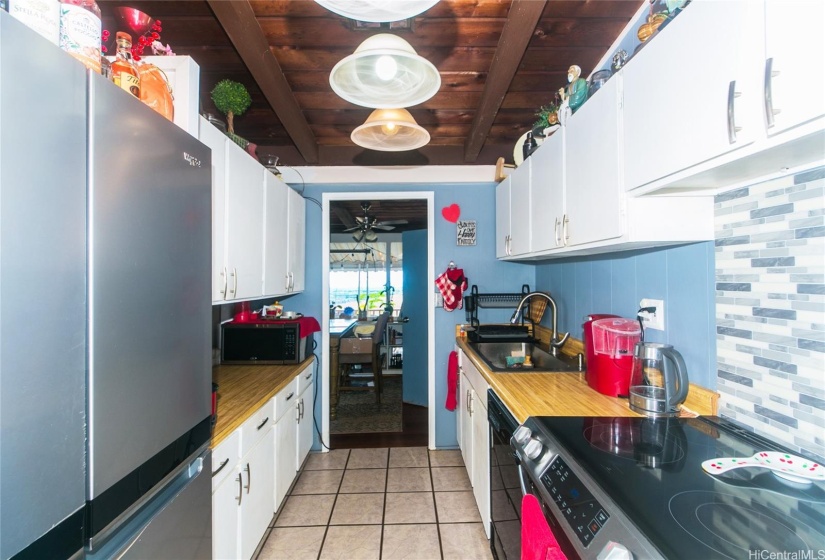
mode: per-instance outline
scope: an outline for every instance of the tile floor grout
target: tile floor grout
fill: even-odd
[[[385,558],[384,546],[387,541],[387,527],[431,526],[435,528],[435,538],[428,542],[432,544],[431,552],[436,552],[435,543],[437,538],[437,552],[440,558],[448,560],[445,556],[444,530],[449,526],[475,526],[481,529],[481,535],[484,543],[476,543],[483,547],[485,555],[489,556],[489,546],[483,531],[480,520],[446,521],[439,513],[439,508],[437,500],[437,495],[453,493],[472,493],[472,487],[458,488],[447,486],[447,489],[437,490],[433,469],[461,468],[461,481],[452,480],[452,484],[464,486],[467,474],[459,454],[458,461],[454,458],[446,460],[446,464],[440,464],[445,459],[435,460],[434,452],[425,448],[396,448],[392,447],[369,450],[344,450],[347,454],[342,467],[338,468],[322,468],[310,468],[311,455],[307,460],[289,491],[280,509],[275,513],[266,533],[253,557],[259,560],[270,560],[278,557],[265,554],[269,540],[274,542],[279,529],[285,535],[297,530],[303,530],[311,532],[312,529],[320,529],[321,525],[310,522],[306,525],[297,525],[277,526],[283,515],[292,497],[309,497],[316,498],[326,496],[333,496],[331,506],[324,525],[320,541],[313,541],[317,546],[317,552],[313,552],[305,558],[317,560],[326,554],[335,554],[334,547],[325,552],[325,547],[332,544],[330,537],[331,529],[339,527],[380,527],[378,534],[378,547],[376,559]],[[392,494],[428,494],[432,502],[432,522],[426,521],[394,522],[387,524],[388,502]],[[336,507],[343,502],[338,501],[342,495],[361,496],[373,496],[381,494],[381,511],[380,524],[361,521],[361,522],[346,523],[341,520],[333,525],[333,520],[336,515]],[[302,492],[307,489],[299,487],[301,479],[306,473],[326,471],[340,471],[341,475],[337,483],[335,492],[294,494],[296,490]],[[403,484],[394,484],[395,491],[390,491],[390,472],[402,469],[419,469],[426,467],[430,489],[426,490],[412,490],[403,488]],[[384,471],[383,491],[373,492],[359,488],[359,484],[363,487],[363,482],[351,476],[349,485],[353,490],[349,492],[343,492],[348,472],[365,470]],[[403,466],[391,466],[393,458],[393,449],[398,453],[402,450],[424,450],[417,453],[423,453],[426,458],[425,466],[420,466],[420,460],[413,455],[399,459]],[[361,466],[360,462],[369,465],[368,454],[385,451],[386,455],[382,467]],[[478,530],[469,529],[461,531],[467,535],[457,537],[454,531],[452,537],[453,549],[456,548],[455,538],[470,538],[468,531],[477,533],[471,537],[478,538]],[[361,451],[358,461],[354,461],[353,451]],[[332,462],[327,454],[314,454],[326,457],[326,461]],[[290,558],[296,558],[291,552]],[[442,507],[447,507],[442,500]],[[397,508],[397,500],[393,505]],[[396,541],[399,536],[396,531]],[[341,532],[337,532],[340,539]],[[288,522],[298,521],[293,519]]]

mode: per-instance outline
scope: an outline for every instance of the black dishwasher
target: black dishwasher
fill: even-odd
[[[510,444],[510,440],[517,427],[518,423],[500,399],[492,390],[488,390],[488,417],[491,433],[490,470],[491,506],[491,537],[490,542],[493,555],[499,560],[519,560],[521,556],[521,503],[522,495],[516,458]]]

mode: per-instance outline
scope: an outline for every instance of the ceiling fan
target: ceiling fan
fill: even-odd
[[[360,204],[364,212],[364,217],[356,217],[356,225],[344,230],[346,232],[354,232],[353,237],[357,242],[366,241],[373,242],[379,239],[375,230],[388,231],[395,229],[396,225],[408,224],[408,220],[404,219],[398,220],[379,221],[377,218],[369,216],[369,211],[371,207],[371,203],[365,201]]]

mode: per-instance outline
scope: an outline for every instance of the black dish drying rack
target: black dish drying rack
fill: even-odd
[[[464,297],[464,305],[466,316],[470,326],[467,333],[469,340],[473,342],[492,341],[507,341],[526,342],[531,341],[530,331],[525,323],[523,314],[521,315],[519,324],[507,325],[492,324],[488,325],[481,325],[478,319],[478,310],[486,308],[515,309],[523,298],[530,293],[529,285],[523,284],[520,293],[479,293],[477,285],[472,285],[469,295]]]

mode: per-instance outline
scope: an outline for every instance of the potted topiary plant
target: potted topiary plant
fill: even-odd
[[[224,79],[217,83],[211,92],[211,96],[216,108],[227,116],[228,133],[234,134],[234,116],[241,115],[248,109],[251,104],[251,98],[247,90],[243,84],[228,79]]]

